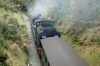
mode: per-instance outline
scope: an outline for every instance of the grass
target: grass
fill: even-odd
[[[14,16],[17,20],[20,25],[24,25],[25,24],[23,20],[22,19],[24,18],[21,17],[21,13],[17,12],[19,13],[14,13]]]
[[[74,46],[74,48],[78,53],[89,65],[90,66],[100,66],[100,57],[99,59],[100,55],[100,50],[99,52],[100,47],[100,45],[99,47],[96,43],[96,45],[84,46]]]
[[[21,13],[19,12],[17,13],[9,11],[11,10],[5,11],[5,9],[4,8],[0,8],[0,16],[1,18],[4,14],[8,13],[8,14],[13,16],[15,19],[16,17],[16,19],[20,25],[21,25],[25,24],[22,17],[21,18]]]
[[[7,51],[9,58],[7,61],[10,62],[11,60],[11,63],[9,63],[13,66],[26,66],[26,63],[28,59],[28,55],[26,55],[25,50],[24,52],[21,48],[20,51],[21,52],[17,55],[16,55],[10,51]]]
[[[22,41],[26,40],[28,42],[27,45],[28,46],[29,46],[29,42],[26,29],[23,19],[21,18],[21,14],[20,13],[16,13],[12,12],[9,10],[7,11],[3,9],[5,8],[0,8],[0,26],[1,24],[0,28],[1,26],[0,31],[0,40],[2,40],[3,47],[2,48],[7,55],[8,57],[9,58],[5,61],[8,63],[10,63],[10,65],[17,66],[26,66],[26,62],[28,61],[28,54],[26,53],[27,49],[21,46],[26,43]],[[20,52],[16,54],[15,55],[16,51],[12,51],[10,50],[10,46],[14,44],[15,42],[17,46],[18,45],[16,50]],[[2,46],[1,44],[0,46]]]
[[[5,8],[0,8],[0,17],[5,13],[7,12],[3,9]]]
[[[81,39],[83,42],[84,43],[86,44],[80,44],[80,42],[79,41],[81,40],[76,41],[78,42],[74,41],[73,40],[73,35],[70,35],[66,33],[66,32],[68,28],[69,27],[64,27],[63,29],[63,26],[59,27],[58,25],[59,30],[64,33],[60,33],[63,35],[61,37],[67,41],[73,48],[75,50],[76,50],[77,53],[87,62],[89,66],[100,66],[100,48],[99,39],[98,41],[100,33],[99,29],[100,27],[96,26],[98,27],[91,28],[87,30],[83,33],[80,35],[79,39]],[[96,40],[91,42],[92,38],[94,40]],[[82,40],[85,39],[86,38],[86,40]],[[88,31],[89,30],[91,31]]]

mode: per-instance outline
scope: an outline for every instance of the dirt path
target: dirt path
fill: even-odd
[[[24,19],[25,25],[26,23],[27,30],[29,37],[30,38],[32,42],[31,41],[30,47],[31,47],[29,51],[29,64],[33,64],[30,66],[41,66],[41,65],[39,57],[37,53],[36,47],[34,42],[33,35],[31,30],[30,17],[26,16],[27,15],[23,14],[22,15]]]

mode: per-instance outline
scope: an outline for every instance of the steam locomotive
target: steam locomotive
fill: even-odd
[[[38,48],[41,48],[41,44],[40,40],[45,38],[52,37],[60,37],[60,31],[58,31],[58,30],[54,25],[54,21],[49,19],[47,19],[43,17],[42,18],[39,14],[38,16],[33,18],[32,20],[32,24],[31,29],[32,27],[32,32],[33,32],[36,45]]]

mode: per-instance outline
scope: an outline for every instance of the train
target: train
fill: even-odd
[[[88,64],[84,61],[86,60],[83,60],[71,46],[63,39],[62,40],[60,32],[54,25],[54,21],[40,16],[39,14],[38,16],[33,18],[32,21],[31,28],[34,36],[34,40],[36,45],[38,54],[42,64],[42,66],[88,66]]]
[[[41,44],[40,40],[45,38],[52,37],[60,37],[60,32],[54,25],[54,21],[46,18],[44,18],[39,15],[36,17],[35,17],[32,19],[32,23],[31,28],[34,35],[34,39],[37,47],[40,48],[41,48]]]

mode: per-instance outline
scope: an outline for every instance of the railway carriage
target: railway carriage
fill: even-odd
[[[42,46],[42,50],[40,54],[41,59],[42,63],[43,66],[89,66],[87,64],[77,53],[66,41],[61,38],[53,37],[48,37],[50,38],[46,38],[41,40]]]

